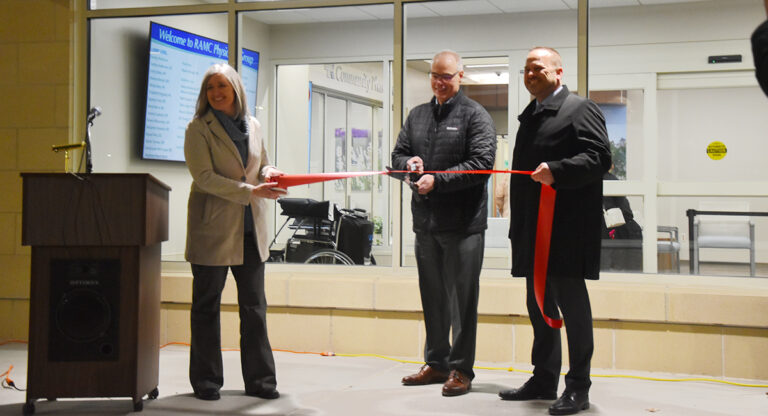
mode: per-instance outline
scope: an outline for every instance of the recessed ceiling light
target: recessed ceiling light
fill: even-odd
[[[463,66],[466,68],[507,68],[509,64],[468,64]]]

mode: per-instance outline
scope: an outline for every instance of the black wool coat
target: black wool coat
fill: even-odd
[[[768,19],[756,28],[751,37],[751,42],[754,61],[756,72],[756,77],[763,92],[768,96]]]
[[[553,187],[557,192],[552,229],[548,268],[548,277],[598,279],[600,266],[601,224],[603,220],[602,201],[602,176],[611,167],[611,153],[603,114],[594,102],[570,93],[565,86],[538,114],[533,114],[536,107],[536,100],[532,101],[518,118],[520,122],[513,153],[512,170],[535,170],[540,163],[547,162],[555,179]],[[512,275],[518,277],[533,276],[535,243],[540,191],[541,185],[526,175],[510,175],[510,238],[512,245]]]
[[[434,97],[430,102],[415,107],[407,117],[392,153],[392,168],[399,170],[407,170],[406,161],[414,156],[420,156],[424,162],[424,169],[432,171],[453,170],[493,170],[496,148],[495,128],[489,113],[479,104],[459,92],[448,103],[438,106]],[[436,173],[434,187],[427,198],[413,196],[411,203],[414,232],[453,232],[476,233],[486,229],[488,212],[487,204],[488,196],[486,185],[489,175]]]

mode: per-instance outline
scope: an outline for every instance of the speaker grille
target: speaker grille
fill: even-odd
[[[118,359],[119,331],[120,260],[116,259],[53,259],[51,263],[49,346],[49,361],[93,361],[114,360]]]
[[[94,290],[86,289],[75,289],[70,292],[65,293],[61,298],[56,308],[56,326],[59,331],[72,342],[91,342],[105,335],[112,318],[112,313],[107,299],[100,293]]]

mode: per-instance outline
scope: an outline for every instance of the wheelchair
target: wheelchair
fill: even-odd
[[[368,220],[366,210],[358,210],[338,209],[335,205],[331,206],[330,201],[318,201],[307,198],[281,198],[277,200],[282,210],[281,214],[287,217],[270,244],[270,262],[282,262],[316,264],[365,265],[375,264],[371,252],[373,233],[373,223]],[[292,232],[283,249],[276,250],[271,248],[286,225]]]

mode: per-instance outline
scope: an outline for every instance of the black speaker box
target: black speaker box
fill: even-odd
[[[50,361],[96,361],[117,360],[119,356],[120,288],[120,259],[51,259],[51,276],[50,287],[48,353]]]

